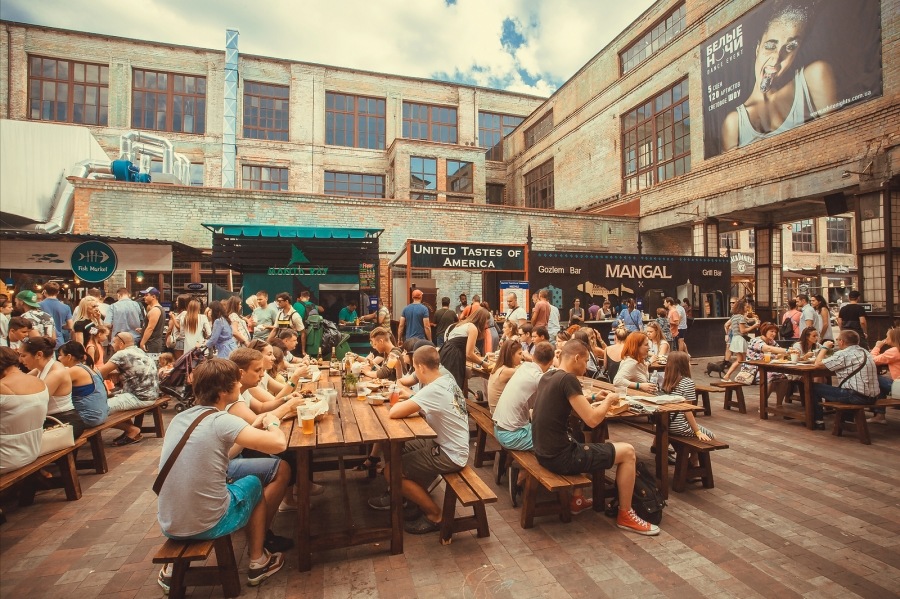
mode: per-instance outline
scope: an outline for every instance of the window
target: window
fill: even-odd
[[[486,203],[489,205],[504,205],[505,186],[501,184],[494,184],[488,183],[486,186]]]
[[[479,145],[484,148],[487,148],[486,156],[486,160],[503,161],[502,150],[502,140],[514,130],[524,119],[516,116],[491,113],[487,112],[479,112]]]
[[[794,252],[815,252],[816,250],[814,221],[810,219],[792,223],[792,248]]]
[[[326,144],[331,145],[383,150],[385,146],[385,100],[330,92],[326,92]]]
[[[437,194],[414,193],[414,190],[437,190],[437,160],[433,158],[427,158],[410,156],[410,199],[428,201],[436,201]]]
[[[190,163],[190,186],[204,186],[205,170],[204,163]],[[162,160],[159,158],[152,158],[150,168],[151,178],[153,173],[162,173]]]
[[[252,82],[246,82],[245,86],[243,106],[243,138],[281,141],[287,141],[289,137],[289,86],[283,86]]]
[[[452,192],[467,193],[473,193],[473,163],[453,160],[447,160],[446,164],[447,172],[447,190]]]
[[[324,188],[325,194],[339,196],[371,198],[385,198],[385,177],[381,175],[374,175],[325,171],[325,177]]]
[[[32,56],[29,60],[29,115],[31,119],[103,126],[108,125],[108,85],[109,67],[105,65],[93,64]]]
[[[850,219],[835,217],[828,217],[826,225],[827,249],[827,253],[838,253],[847,254],[851,253]]]
[[[242,188],[254,190],[288,191],[288,168],[246,165],[242,165]]]
[[[453,107],[443,107],[403,102],[403,138],[418,139],[444,143],[457,143],[457,109]]]
[[[136,128],[174,132],[205,133],[205,107],[206,81],[205,77],[184,75],[133,69],[133,87],[132,126]]]
[[[755,229],[751,229],[749,230],[748,241],[748,248],[751,249],[755,249]]]
[[[725,233],[720,233],[720,248],[739,249],[739,237],[738,232],[729,232]]]
[[[526,129],[524,133],[525,139],[525,145],[526,149],[531,147],[550,132],[553,127],[553,115],[552,110],[535,123]]]
[[[662,20],[648,32],[620,54],[622,75],[626,73],[637,65],[657,52],[671,41],[685,28],[686,14],[685,4],[683,3],[676,7]]]
[[[545,208],[550,209],[554,208],[553,173],[553,159],[551,159],[525,174],[525,206],[531,208]]]
[[[624,193],[631,193],[648,188],[658,183],[686,173],[690,171],[690,122],[688,92],[688,82],[686,78],[622,117],[622,136]]]

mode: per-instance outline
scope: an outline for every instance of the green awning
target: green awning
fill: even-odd
[[[383,229],[350,228],[328,227],[304,227],[280,225],[251,225],[229,224],[213,224],[203,223],[202,225],[213,233],[229,237],[260,238],[327,239],[355,239],[376,238],[382,233]]]

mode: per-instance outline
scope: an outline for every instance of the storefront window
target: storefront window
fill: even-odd
[[[826,230],[827,238],[827,253],[842,253],[847,254],[851,253],[850,219],[837,217],[828,217]]]

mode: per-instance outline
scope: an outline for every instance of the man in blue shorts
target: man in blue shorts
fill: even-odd
[[[278,418],[268,412],[259,415],[252,424],[225,411],[226,406],[238,400],[241,386],[239,367],[229,360],[212,358],[193,370],[193,386],[197,405],[175,416],[164,439],[160,462],[161,470],[192,423],[205,413],[210,412],[191,433],[163,483],[158,497],[158,520],[164,535],[175,540],[210,540],[224,536],[246,527],[249,558],[248,585],[255,586],[280,570],[285,562],[282,553],[271,553],[263,547],[267,526],[267,496],[272,493],[283,495],[284,489],[274,489],[275,483],[265,487],[262,479],[274,477],[273,470],[279,467],[277,460],[263,459],[261,463],[251,464],[254,460],[245,460],[246,469],[229,471],[230,457],[243,447],[270,454],[284,451],[288,444]],[[167,592],[171,579],[171,566],[166,566],[159,572],[158,582]]]

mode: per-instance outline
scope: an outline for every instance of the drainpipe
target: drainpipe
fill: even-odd
[[[229,27],[226,31],[225,68],[224,73],[224,100],[223,123],[222,152],[222,188],[234,188],[236,179],[236,139],[237,117],[237,95],[239,80],[238,66],[239,56],[238,46],[239,38],[239,29]]]

